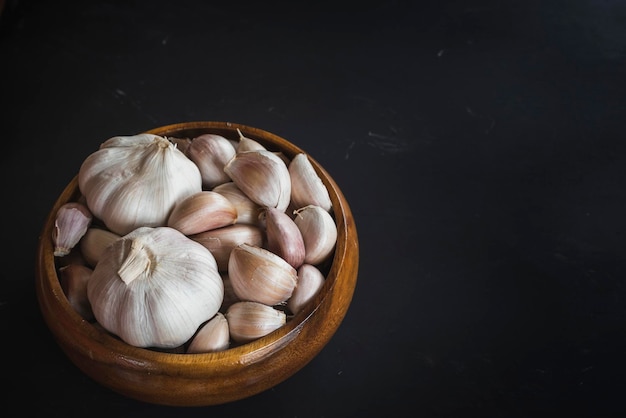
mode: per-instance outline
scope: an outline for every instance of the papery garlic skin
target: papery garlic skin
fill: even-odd
[[[316,205],[321,207],[327,211],[331,211],[332,205],[328,190],[311,163],[307,154],[303,153],[299,153],[294,156],[288,166],[291,182],[291,193],[292,205],[296,208],[300,208],[309,205]]]
[[[263,207],[274,207],[285,212],[290,202],[291,196],[291,182],[287,166],[283,160],[275,154],[267,150],[256,150],[252,151],[239,152],[224,166],[224,170],[238,187],[253,201]]]
[[[230,334],[231,338],[236,342],[243,343],[249,342],[262,337],[270,333],[279,328],[286,323],[286,313],[271,306],[260,303],[249,301],[241,301],[233,304],[226,311],[225,316],[228,322]]]
[[[119,136],[111,138],[102,143],[99,150],[91,154],[83,161],[78,174],[79,189],[86,198],[87,204],[94,216],[102,220],[109,230],[120,235],[124,235],[141,226],[157,227],[166,225],[167,219],[174,205],[185,198],[202,190],[202,179],[198,167],[171,142],[160,136],[145,133],[132,136]]]
[[[268,305],[277,305],[285,302],[291,295],[297,283],[297,274],[296,269],[279,256],[264,248],[243,243],[231,250],[228,267],[228,272],[234,291],[240,299],[259,302]]]
[[[181,345],[190,339],[201,324],[213,317],[219,311],[224,295],[224,286],[214,258],[206,248],[171,227],[139,227],[111,244],[104,251],[88,283],[88,297],[96,319],[100,325],[129,344],[139,347],[173,348]]]
[[[201,326],[188,345],[186,352],[189,353],[204,353],[222,351],[228,348],[230,344],[230,338],[228,322],[223,313],[218,312],[213,318]]]
[[[58,210],[56,215],[52,238],[54,245],[54,256],[61,257],[66,256],[74,247],[78,243],[92,223],[93,215],[87,206],[78,202],[69,202],[62,205]]]

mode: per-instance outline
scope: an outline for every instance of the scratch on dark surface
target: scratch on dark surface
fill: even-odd
[[[389,136],[376,133],[369,131],[368,134],[369,139],[368,139],[367,143],[371,146],[380,150],[387,153],[393,154],[406,151],[411,147],[409,145],[404,139],[393,136]]]
[[[349,157],[350,152],[355,145],[355,141],[351,141],[351,142],[348,146],[346,151],[345,158],[346,160],[350,158]]]
[[[267,108],[267,112],[282,118],[285,118],[285,114],[283,113],[277,112],[275,107],[273,106],[271,106]]]
[[[126,93],[126,92],[118,88],[113,91],[113,96],[122,102],[125,101],[127,102],[141,114],[148,118],[151,122],[156,124],[157,120],[153,117],[145,112],[142,108],[141,104],[130,97]]]
[[[489,125],[487,127],[484,132],[485,134],[489,134],[491,130],[495,127],[496,121],[492,118],[488,116],[484,116],[475,112],[474,112],[472,108],[466,105],[465,109],[468,114],[472,117],[482,119],[488,120],[489,121]]]
[[[438,51],[437,56],[438,57],[442,57],[444,53],[444,51],[446,50],[442,49]]]

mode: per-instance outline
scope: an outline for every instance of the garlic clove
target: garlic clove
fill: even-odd
[[[186,235],[191,235],[233,224],[237,221],[237,210],[233,203],[221,194],[211,191],[200,191],[182,200],[175,205],[167,221],[167,226],[174,228]]]
[[[262,207],[250,199],[233,181],[228,181],[230,182],[223,183],[213,188],[212,191],[219,193],[229,199],[233,203],[237,210],[237,218],[236,223],[241,223],[257,225],[259,224],[259,216],[262,211]]]
[[[222,351],[229,347],[230,339],[228,323],[226,317],[219,311],[216,315],[200,327],[198,331],[191,340],[186,351],[188,353],[202,353]]]
[[[120,235],[114,233],[106,229],[95,227],[89,227],[79,243],[80,249],[84,259],[89,266],[94,267],[100,258],[103,251],[109,244],[120,238]]]
[[[224,167],[224,171],[241,190],[253,201],[263,207],[274,207],[284,211],[289,205],[291,193],[291,182],[287,166],[283,160],[271,151],[265,150],[238,152]]]
[[[79,315],[85,320],[90,321],[94,319],[94,315],[87,294],[87,284],[93,271],[90,267],[79,264],[69,264],[59,268],[59,278],[60,284],[67,299],[70,304]]]
[[[300,230],[304,241],[306,254],[304,262],[309,264],[318,265],[328,259],[333,252],[337,239],[337,228],[334,220],[328,211],[317,205],[308,205],[298,209],[294,213],[295,216],[294,221]]]
[[[325,281],[325,277],[322,273],[316,266],[309,264],[303,264],[297,269],[298,279],[298,283],[291,297],[287,302],[288,309],[294,314],[299,313],[306,304],[318,294]]]
[[[262,246],[264,239],[264,234],[260,227],[249,224],[235,224],[213,229],[188,236],[193,240],[201,244],[211,251],[216,260],[219,271],[227,271],[230,254],[233,248],[240,244],[245,243],[256,246]]]
[[[241,301],[231,305],[228,309],[225,314],[228,324],[231,338],[236,342],[241,343],[249,342],[267,335],[279,328],[286,323],[286,313],[271,306],[260,303],[249,301]]]
[[[236,151],[232,143],[227,139],[220,135],[207,133],[193,138],[190,144],[186,149],[186,156],[198,166],[202,177],[202,185],[204,190],[209,190],[219,184],[230,181],[229,177],[224,171],[224,165],[235,155]]]
[[[284,303],[291,295],[297,283],[297,273],[296,269],[279,256],[264,248],[243,243],[232,249],[228,265],[228,272],[234,291],[240,299],[259,302],[268,305],[276,305]]]
[[[78,202],[69,202],[62,205],[58,210],[56,215],[55,224],[52,235],[54,246],[54,256],[61,257],[68,255],[70,252],[83,236],[91,224],[93,217],[92,213],[86,205]]]
[[[239,135],[239,141],[236,148],[236,152],[240,152],[260,150],[265,150],[266,148],[261,144],[257,141],[250,138],[244,136],[241,131],[237,127],[237,131]]]
[[[305,254],[305,247],[302,235],[298,227],[290,216],[286,213],[275,208],[267,208],[265,211],[265,224],[267,240],[267,248],[274,253],[278,255],[295,268],[297,268],[304,262]]]
[[[332,204],[328,190],[311,163],[307,154],[303,153],[298,153],[291,161],[288,166],[291,180],[291,198],[294,207],[299,208],[311,204],[319,206],[327,211],[331,210]]]
[[[177,149],[178,149],[185,154],[187,149],[191,143],[191,139],[189,138],[180,138],[170,137],[166,139],[168,139],[175,145]]]

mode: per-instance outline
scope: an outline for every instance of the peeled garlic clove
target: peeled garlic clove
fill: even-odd
[[[228,272],[234,291],[240,299],[259,302],[268,305],[277,305],[285,302],[291,295],[297,283],[297,270],[279,256],[264,248],[243,243],[232,249],[228,265]]]
[[[209,190],[219,184],[230,181],[229,177],[224,171],[224,166],[236,153],[234,146],[229,140],[220,135],[207,133],[193,138],[190,145],[186,148],[186,154],[199,168],[202,178],[202,183],[203,189]]]
[[[121,236],[108,230],[96,227],[89,227],[79,243],[80,249],[83,256],[88,265],[94,267],[97,263],[104,249],[110,244],[119,238]]]
[[[284,212],[274,208],[267,208],[265,212],[265,224],[267,240],[267,248],[274,253],[278,255],[295,268],[297,268],[304,262],[305,254],[305,247],[302,235],[298,227],[292,218]]]
[[[91,276],[93,270],[86,266],[78,264],[70,264],[59,268],[59,280],[64,293],[70,304],[79,315],[84,319],[89,321],[94,319],[93,312],[87,294],[87,283]]]
[[[299,209],[294,212],[295,216],[294,221],[300,230],[304,241],[306,254],[304,262],[309,264],[318,265],[327,259],[332,253],[335,247],[337,239],[337,228],[334,220],[328,211],[317,205],[308,205]]]
[[[237,218],[237,210],[233,203],[221,194],[211,191],[201,191],[190,196],[177,203],[174,207],[167,221],[167,226],[174,228],[186,235],[196,234],[235,223]]]
[[[307,154],[299,153],[291,161],[288,167],[291,180],[291,197],[293,206],[297,208],[303,207],[311,204],[319,206],[329,212],[331,208],[331,202],[328,190],[311,163]]]
[[[226,318],[223,313],[218,312],[215,316],[200,327],[198,331],[192,339],[187,349],[187,353],[202,353],[222,351],[229,347],[230,339],[228,323]]]
[[[265,150],[266,148],[261,144],[257,141],[247,137],[246,138],[238,128],[237,130],[239,137],[239,141],[236,148],[236,152],[241,152],[259,150]]]
[[[282,311],[261,303],[249,301],[243,301],[232,304],[225,313],[228,324],[231,338],[235,341],[241,343],[249,342],[269,334],[286,323],[286,314]]]
[[[237,186],[233,181],[228,181],[230,182],[223,183],[213,188],[212,191],[219,193],[226,197],[233,203],[237,210],[237,218],[236,223],[242,223],[255,225],[259,224],[259,216],[262,211],[262,207],[253,201],[242,191]]]
[[[179,231],[169,227],[139,227],[106,247],[88,282],[87,291],[94,315],[98,323],[130,345],[141,347],[175,348],[190,340],[201,324],[207,321],[217,313],[223,300],[224,292],[223,283],[213,256],[205,247],[190,239]]]
[[[227,271],[230,254],[233,248],[240,244],[245,243],[257,246],[261,246],[264,241],[263,231],[258,226],[247,224],[234,224],[206,231],[188,236],[193,240],[201,244],[211,251],[216,260],[219,271]]]
[[[284,211],[288,207],[291,196],[291,182],[287,166],[283,160],[272,152],[267,150],[238,152],[224,167],[224,171],[241,190],[253,201],[263,207],[274,207]]]
[[[91,224],[93,217],[92,213],[86,205],[76,202],[69,202],[62,205],[57,212],[55,222],[55,226],[53,230],[54,256],[62,257],[67,255],[81,239]]]
[[[310,264],[303,264],[297,269],[298,279],[298,283],[291,297],[287,302],[287,306],[292,313],[296,314],[311,300],[316,296],[319,292],[325,281],[325,277],[317,267]]]

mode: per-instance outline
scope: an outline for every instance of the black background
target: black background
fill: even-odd
[[[287,417],[381,416],[399,408],[421,417],[534,417],[566,412],[571,416],[625,416],[626,288],[625,280],[626,144],[624,137],[626,113],[626,4],[617,0],[489,1],[374,1],[358,3],[205,1],[14,1],[6,1],[0,22],[0,170],[5,198],[2,206],[3,268],[0,290],[4,409],[57,416],[161,417],[258,416]],[[259,395],[229,404],[198,408],[175,408],[142,403],[115,394],[86,377],[65,357],[42,320],[34,290],[34,265],[38,235],[54,202],[86,156],[110,136],[138,133],[157,126],[195,120],[231,121],[265,129],[294,142],[321,163],[341,187],[355,215],[360,245],[359,277],[352,304],[340,328],[322,352],[292,378]]]

